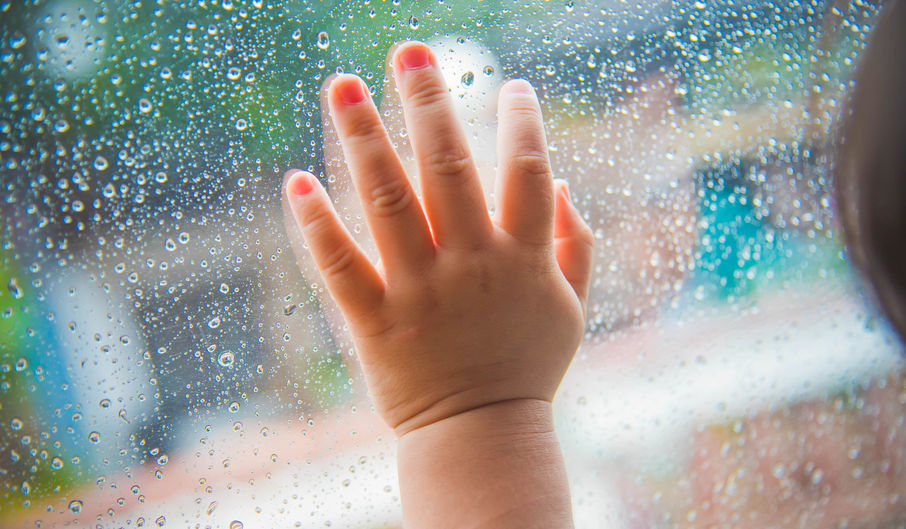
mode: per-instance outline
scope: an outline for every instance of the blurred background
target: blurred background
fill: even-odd
[[[906,525],[906,392],[902,347],[875,309],[849,263],[836,218],[831,167],[836,119],[881,3],[871,0],[476,1],[196,0],[174,1],[0,0],[0,213],[0,510],[0,527],[400,527],[393,434],[380,423],[370,404],[343,327],[284,218],[281,201],[282,172],[291,167],[306,168],[321,177],[353,232],[367,248],[368,237],[338,148],[321,108],[320,85],[336,72],[356,72],[372,88],[403,161],[412,167],[409,145],[385,64],[392,43],[409,39],[427,40],[438,53],[492,201],[496,89],[506,78],[525,77],[537,88],[544,109],[555,173],[569,181],[573,198],[596,233],[597,251],[586,337],[555,402],[579,527],[890,528]]]

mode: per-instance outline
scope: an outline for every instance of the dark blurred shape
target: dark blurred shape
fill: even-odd
[[[877,20],[873,38],[862,56],[850,102],[843,119],[836,166],[837,190],[841,216],[852,258],[871,282],[880,305],[902,339],[906,340],[906,233],[906,97],[906,13],[906,4],[901,0],[893,0],[886,3]]]

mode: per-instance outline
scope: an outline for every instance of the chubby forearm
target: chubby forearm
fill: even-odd
[[[561,449],[553,427],[551,404],[542,400],[518,399],[492,404],[445,419],[404,434],[399,441],[398,461],[405,528],[410,529],[483,528],[572,528],[572,520],[569,490]]]

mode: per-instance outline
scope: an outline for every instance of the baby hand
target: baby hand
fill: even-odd
[[[287,180],[285,194],[327,288],[347,321],[375,408],[399,436],[468,411],[501,402],[526,399],[550,402],[583,335],[585,301],[589,283],[593,236],[570,200],[564,181],[553,181],[539,104],[530,84],[522,80],[509,81],[500,91],[498,141],[498,209],[493,220],[489,215],[473,159],[433,52],[423,43],[412,42],[401,45],[391,59],[420,178],[422,201],[417,198],[363,81],[352,75],[339,75],[331,84],[326,98],[368,225],[380,255],[380,267],[370,262],[340,221],[326,193],[311,174],[297,170]]]

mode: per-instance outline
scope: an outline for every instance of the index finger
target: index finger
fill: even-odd
[[[355,187],[363,206],[365,217],[389,277],[396,274],[407,275],[429,263],[434,254],[434,245],[424,214],[378,114],[377,110],[363,81],[354,75],[344,74],[336,77],[329,86],[327,97],[330,110]]]

